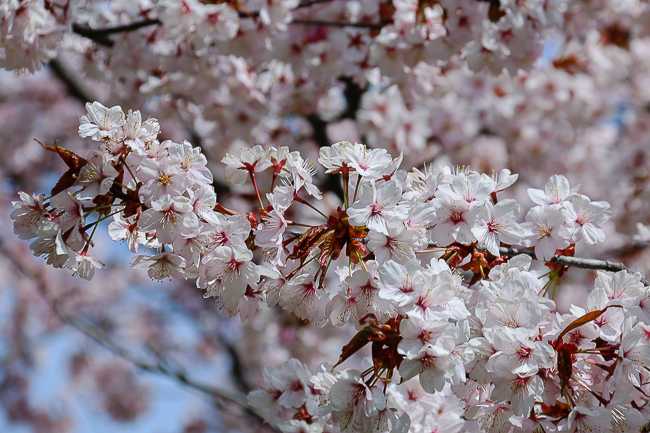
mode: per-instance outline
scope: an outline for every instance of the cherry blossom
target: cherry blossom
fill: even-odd
[[[94,140],[100,141],[104,139],[113,137],[119,130],[118,128],[126,123],[125,115],[120,106],[115,106],[110,108],[104,107],[100,102],[86,103],[87,115],[82,116],[80,120],[79,135],[82,137],[90,137]]]
[[[477,218],[478,222],[471,230],[481,244],[485,245],[488,251],[495,256],[499,256],[499,250],[500,242],[507,244],[519,244],[523,243],[525,236],[525,232],[516,221],[519,211],[518,206],[514,200],[508,199],[493,205],[489,202],[480,210]]]
[[[218,203],[202,155],[188,143],[163,142],[156,155],[144,156],[124,145],[116,159],[110,148],[93,152],[90,159],[80,159],[79,178],[46,202],[44,197],[22,194],[13,215],[18,236],[37,238],[31,245],[35,255],[43,255],[53,267],[71,267],[74,274],[89,280],[105,264],[88,254],[98,221],[114,214],[108,233],[114,241],[126,240],[134,253],[140,244],[158,251],[154,254],[135,256],[130,266],[147,269],[152,280],[196,278],[197,287],[228,315],[251,321],[264,307],[277,305],[299,319],[321,327],[354,325],[358,333],[342,350],[339,365],[367,343],[372,342],[372,367],[362,370],[347,369],[331,377],[309,373],[297,359],[278,370],[265,369],[265,388],[252,393],[248,402],[287,431],[304,428],[294,417],[347,431],[404,430],[416,419],[423,426],[438,424],[432,416],[419,417],[409,403],[398,403],[389,391],[378,388],[377,381],[392,382],[394,373],[407,383],[414,377],[426,394],[460,393],[463,387],[484,386],[484,393],[466,400],[468,420],[480,412],[491,419],[492,427],[476,422],[488,431],[500,425],[523,429],[546,420],[544,403],[579,397],[575,390],[586,383],[597,384],[603,393],[613,393],[617,385],[641,387],[647,342],[645,327],[647,291],[640,274],[600,272],[584,307],[571,305],[571,314],[556,315],[555,293],[562,271],[549,262],[550,272],[533,269],[531,256],[502,257],[501,245],[533,249],[543,262],[562,256],[571,241],[601,239],[609,205],[572,192],[561,175],[552,177],[544,194],[528,190],[533,200],[541,203],[527,211],[526,222],[518,223],[520,204],[514,199],[497,200],[496,193],[513,184],[515,176],[503,171],[501,184],[475,171],[439,167],[407,175],[387,153],[368,150],[365,146],[340,143],[322,150],[320,159],[333,176],[341,176],[345,192],[342,203],[328,215],[317,207],[325,198],[314,190],[312,202],[299,197],[300,190],[313,188],[316,172],[305,165],[306,159],[285,149],[256,147],[240,156],[227,155],[224,159],[232,183],[253,182],[256,201],[263,207],[261,189],[269,205],[256,213],[241,214]],[[562,417],[563,426],[591,422],[575,409]],[[597,378],[591,362],[610,362],[612,375]],[[266,170],[274,172],[270,186],[256,181]],[[110,182],[128,173],[132,177],[131,186]],[[360,161],[377,164],[375,175],[360,166]],[[423,263],[419,255],[435,252],[439,247],[441,254]],[[297,206],[306,206],[312,209],[306,222]],[[453,269],[463,269],[473,276],[467,281]],[[95,204],[87,200],[93,197],[113,197]],[[87,216],[97,212],[98,220],[87,224]],[[278,177],[289,181],[276,186]],[[138,158],[123,157],[133,151]],[[576,358],[568,367],[567,356]]]
[[[362,186],[359,196],[359,200],[348,209],[351,223],[358,226],[366,226],[371,229],[388,236],[386,220],[392,217],[393,219],[399,214],[396,208],[402,192],[401,188],[397,182],[393,181],[389,181],[377,187],[373,184]]]
[[[556,250],[567,248],[570,244],[568,239],[570,235],[566,226],[564,217],[560,207],[556,204],[549,206],[537,206],[531,209],[526,216],[526,223],[523,224],[524,228],[532,232],[529,238],[531,243],[535,248],[536,256],[542,260],[548,260],[554,255]]]
[[[11,0],[0,5],[0,66],[22,76],[1,78],[4,156],[0,169],[16,236],[30,246],[3,236],[2,251],[8,269],[3,302],[12,306],[0,327],[9,338],[3,366],[3,402],[8,420],[44,432],[75,428],[66,397],[53,413],[43,412],[28,391],[35,386],[28,372],[44,358],[41,340],[68,321],[134,364],[210,393],[226,410],[211,419],[202,405],[178,431],[259,431],[262,419],[284,432],[427,432],[640,431],[650,417],[647,367],[650,314],[650,289],[645,278],[649,224],[648,149],[649,6],[644,2],[358,0],[124,1]],[[146,393],[136,387],[128,392],[113,383],[133,382],[123,368],[87,367],[84,354],[71,363],[72,388],[96,387],[101,407],[117,420],[133,419],[147,407]],[[106,247],[105,233],[137,255],[128,263],[155,280],[174,279],[173,286],[143,287],[142,272],[124,272],[122,254]],[[141,346],[142,357],[130,355],[129,347]],[[46,64],[50,73],[27,76]],[[240,390],[260,388],[245,399]]]

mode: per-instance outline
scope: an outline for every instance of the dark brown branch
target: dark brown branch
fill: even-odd
[[[636,254],[642,251],[650,246],[649,242],[638,241],[634,241],[634,242],[604,251],[599,254],[603,259],[614,257],[620,258],[621,257],[631,256]]]
[[[371,23],[359,22],[355,23],[351,22],[325,21],[318,20],[300,19],[294,19],[288,24],[293,24],[312,25],[319,26],[342,27],[347,27],[364,28],[371,29],[380,30],[386,25],[381,23]]]
[[[243,18],[253,19],[257,19],[259,16],[259,12],[255,11],[257,12],[241,11],[241,9],[238,13],[239,18],[245,19]]]
[[[123,33],[137,30],[149,26],[162,24],[159,19],[149,19],[124,25],[108,27],[100,29],[94,29],[86,24],[72,23],[72,30],[73,32],[89,39],[101,45],[108,47],[112,47],[115,43],[108,36],[112,34]]]
[[[361,88],[351,77],[345,76],[339,78],[339,80],[345,84],[344,95],[346,99],[347,107],[345,111],[340,115],[339,119],[349,118],[348,119],[356,120],[357,113],[360,107],[362,97],[365,92],[367,87]]]
[[[219,336],[219,341],[229,355],[231,363],[230,371],[233,379],[238,388],[243,392],[247,393],[251,391],[251,387],[245,378],[242,361],[237,349],[222,336]]]
[[[630,272],[623,263],[614,261],[582,258],[567,256],[555,255],[549,262],[565,266],[579,268],[583,269],[600,270],[613,272],[617,272],[623,270]],[[501,255],[511,257],[522,254],[527,255],[535,259],[536,257],[534,251],[528,250],[529,249],[501,247],[499,251]],[[647,286],[650,284],[644,277],[640,280]],[[487,252],[487,250],[477,246],[477,250]]]
[[[69,94],[82,103],[90,102],[96,100],[92,93],[81,82],[80,77],[77,77],[62,64],[60,60],[55,58],[50,61],[48,65],[53,74],[64,84]]]
[[[84,24],[73,23],[73,30],[78,29],[82,29],[87,32],[97,35],[107,35],[111,34],[122,33],[132,31],[145,27],[162,24],[160,20],[156,18],[157,19],[149,19],[123,25],[107,27],[100,29],[91,29],[88,25]]]
[[[56,313],[64,322],[73,326],[94,340],[120,357],[130,362],[143,370],[169,376],[189,387],[200,391],[211,396],[220,398],[234,403],[247,410],[250,409],[246,402],[245,396],[237,392],[218,388],[197,382],[187,377],[186,373],[177,368],[169,367],[167,362],[162,362],[152,363],[139,358],[122,347],[113,341],[105,332],[94,326],[86,323],[73,315],[63,312],[59,305],[55,302],[52,306]]]
[[[500,7],[500,0],[477,0],[475,1],[489,3],[491,6]]]
[[[75,327],[94,340],[120,357],[128,361],[144,371],[161,374],[174,379],[180,383],[188,387],[199,391],[211,397],[230,402],[239,406],[248,414],[260,422],[260,424],[266,424],[268,428],[274,431],[280,431],[274,426],[267,423],[263,417],[248,405],[246,395],[239,392],[215,387],[210,385],[198,382],[193,379],[188,377],[186,373],[179,368],[170,366],[166,360],[153,363],[147,361],[139,358],[114,342],[108,335],[98,328],[94,326],[86,324],[75,316],[64,313],[58,307],[55,302],[52,306],[59,317],[65,322]]]
[[[77,34],[81,36],[85,37],[93,41],[98,44],[109,48],[113,48],[114,42],[105,34],[97,34],[88,26],[75,23],[72,26],[72,31]]]
[[[317,143],[319,147],[324,147],[329,146],[333,143],[331,143],[326,130],[327,122],[322,119],[318,114],[314,113],[306,117],[307,121],[308,121],[312,128],[312,136],[313,140]]]
[[[330,2],[333,0],[304,0],[299,3],[299,5],[294,9],[297,9],[309,7],[313,5],[323,3]]]
[[[254,388],[248,381],[245,374],[245,366],[241,355],[233,343],[225,336],[223,332],[212,332],[205,327],[199,326],[199,329],[205,339],[222,347],[230,359],[230,368],[231,378],[235,386],[241,391],[247,395]],[[184,302],[178,297],[173,307],[178,309],[190,317],[196,317],[199,313],[193,308],[195,304],[189,304]],[[182,287],[196,294],[196,284],[191,284],[191,280],[185,280]],[[224,329],[221,325],[220,319],[218,325],[219,329]]]

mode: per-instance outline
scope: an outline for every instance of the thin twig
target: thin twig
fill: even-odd
[[[355,120],[361,105],[361,100],[368,86],[361,87],[350,77],[346,76],[342,76],[337,79],[345,84],[344,95],[346,100],[347,106],[344,112],[340,114],[339,120],[344,118]]]
[[[591,259],[559,255],[555,255],[549,262],[566,266],[585,269],[611,271],[612,272],[617,272],[623,270],[630,272],[625,265],[621,262],[606,260]],[[510,257],[522,254],[524,254],[536,259],[535,252],[527,249],[517,248],[500,247],[499,251],[501,255]],[[644,277],[640,280],[647,286],[650,284]],[[487,249],[481,247],[477,247],[477,250],[487,252]]]
[[[21,274],[33,281],[42,297],[62,321],[76,328],[80,331],[117,355],[143,370],[164,375],[170,377],[187,386],[215,398],[223,400],[236,404],[261,423],[266,425],[274,431],[279,431],[276,426],[266,422],[262,416],[247,404],[246,396],[240,392],[223,389],[199,382],[190,378],[179,367],[173,368],[166,362],[152,363],[137,356],[118,344],[105,332],[99,328],[89,324],[75,316],[66,312],[60,305],[62,298],[51,300],[45,289],[47,283],[41,277],[25,267],[5,246],[0,238],[0,253],[7,258]]]
[[[294,9],[297,9],[309,7],[316,4],[328,2],[330,2],[333,0],[304,0],[299,3],[299,5]]]
[[[252,19],[256,20],[259,16],[260,12],[258,11],[252,12],[239,10],[238,13],[239,18],[246,19]]]
[[[91,40],[92,40],[101,45],[108,47],[112,47],[115,43],[107,36],[112,34],[123,33],[137,30],[141,28],[162,24],[159,19],[149,19],[123,25],[107,27],[99,29],[94,29],[86,24],[74,23],[72,25],[72,31]]]
[[[91,91],[82,84],[80,77],[76,77],[66,66],[64,66],[60,60],[55,58],[48,63],[49,67],[52,72],[65,86],[69,94],[76,99],[83,103],[90,102],[96,100]]]
[[[82,28],[86,31],[90,31],[94,34],[105,35],[111,34],[122,33],[132,31],[145,27],[162,24],[160,20],[156,18],[152,19],[149,19],[122,25],[107,27],[99,29],[91,29],[88,25],[75,23],[73,25],[73,31],[75,27]]]
[[[231,362],[230,372],[235,383],[241,391],[247,393],[251,391],[251,387],[245,378],[244,373],[242,360],[235,346],[229,342],[227,340],[223,335],[219,335],[218,339],[220,343],[226,350],[230,358]]]
[[[66,313],[55,303],[52,306],[59,317],[65,322],[73,326],[94,340],[120,357],[130,362],[143,370],[170,376],[189,387],[200,391],[214,397],[215,396],[234,403],[245,409],[250,409],[246,403],[244,396],[237,392],[218,388],[205,384],[200,383],[192,379],[188,378],[184,372],[176,368],[172,369],[163,362],[153,363],[141,359],[113,341],[107,334],[94,326],[86,323],[77,317],[73,315]]]
[[[169,362],[160,361],[156,363],[149,362],[138,357],[113,341],[105,332],[94,326],[85,323],[75,316],[64,312],[55,303],[50,305],[59,317],[65,322],[73,326],[94,340],[120,357],[128,361],[143,370],[173,378],[180,383],[188,387],[199,391],[213,398],[221,399],[235,404],[239,406],[248,414],[259,421],[262,424],[266,424],[271,430],[278,431],[276,427],[266,422],[262,415],[257,412],[247,404],[246,396],[240,392],[219,388],[206,384],[197,381],[188,377],[187,374],[178,367],[174,368],[169,365]]]

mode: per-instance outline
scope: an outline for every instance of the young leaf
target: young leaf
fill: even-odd
[[[87,160],[72,152],[59,146],[47,146],[35,139],[44,149],[58,154],[64,162],[69,168],[60,178],[57,183],[51,191],[51,195],[54,196],[67,189],[73,186],[77,178],[82,167],[87,164]]]
[[[579,327],[596,319],[602,315],[607,309],[614,307],[622,307],[617,305],[610,305],[601,310],[592,311],[575,320],[566,327],[559,335],[556,341],[556,351],[561,342],[563,337],[569,332]]]

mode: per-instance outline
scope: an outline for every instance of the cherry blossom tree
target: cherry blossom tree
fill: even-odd
[[[141,372],[149,372],[204,396],[199,410],[185,409],[175,427],[186,432],[228,431],[337,432],[640,432],[649,430],[650,284],[645,278],[650,238],[648,120],[650,65],[650,6],[643,1],[493,0],[111,0],[7,0],[0,3],[0,65],[15,75],[1,75],[4,157],[0,162],[6,222],[0,246],[5,274],[1,392],[6,426],[49,432],[77,431],[81,421],[74,402],[86,395],[94,413],[106,413],[123,426],[152,416],[160,384]],[[33,391],[48,354],[41,342],[63,333],[69,339],[63,383],[44,404]]]

